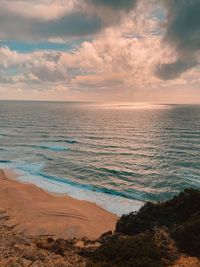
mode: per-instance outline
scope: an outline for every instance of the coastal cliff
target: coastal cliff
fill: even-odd
[[[132,213],[123,216],[118,220],[114,234],[105,236],[102,246],[95,250],[93,256],[93,262],[91,266],[114,266],[153,267],[172,266],[176,264],[175,266],[183,266],[192,267],[200,266],[200,261],[198,260],[200,257],[200,191],[193,189],[187,189],[171,200],[161,203],[147,203],[136,213]]]
[[[21,213],[23,224],[13,216],[17,213],[13,201],[12,208],[5,209],[6,203],[10,203],[8,199],[10,190],[8,188],[10,184],[6,177],[2,177],[1,184],[1,188],[3,195],[1,193],[0,214],[0,266],[5,267],[36,266],[53,267],[71,266],[76,267],[107,267],[111,266],[116,267],[162,267],[166,266],[175,267],[200,267],[200,191],[195,189],[187,189],[168,201],[161,203],[146,203],[138,212],[125,215],[118,219],[115,229],[111,227],[115,218],[102,210],[93,206],[99,213],[99,218],[96,218],[95,234],[101,229],[98,221],[102,219],[103,213],[108,217],[105,217],[110,224],[103,224],[104,229],[111,230],[104,233],[99,237],[90,238],[85,231],[85,237],[80,237],[80,231],[76,237],[71,237],[52,235],[53,229],[57,234],[57,229],[50,225],[39,234],[36,230],[42,228],[37,228],[37,224],[41,219],[30,225],[26,222],[27,214],[23,214],[23,208]],[[28,185],[23,185],[24,195],[30,195],[32,191]],[[40,190],[40,194],[44,194],[43,200],[48,203],[49,199],[44,191]],[[65,222],[67,227],[72,218],[65,218],[61,216]],[[90,203],[83,203],[87,208],[88,219],[90,211],[89,212]],[[82,236],[84,235],[84,221],[81,220],[82,230]],[[73,218],[73,223],[77,224],[77,218]],[[61,227],[62,233],[67,233],[67,228],[65,232]],[[12,181],[16,187],[18,183]],[[6,182],[7,187],[2,189]],[[26,225],[23,232],[22,226]],[[34,230],[31,236],[30,234],[32,229]],[[94,225],[94,219],[91,224]],[[52,220],[50,224],[54,224]]]

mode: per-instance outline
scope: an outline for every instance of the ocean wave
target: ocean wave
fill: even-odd
[[[12,161],[8,160],[0,160],[0,163],[12,163]]]
[[[141,201],[144,196],[142,197],[143,193],[141,191],[133,190],[130,192],[119,190],[119,191],[112,188],[106,188],[98,185],[84,184],[77,182],[64,178],[58,176],[52,175],[43,171],[46,165],[45,162],[33,162],[35,163],[25,162],[9,161],[9,162],[5,160],[5,161],[0,162],[1,163],[12,163],[12,167],[18,171],[20,171],[25,172],[27,176],[33,175],[31,176],[39,177],[48,181],[60,183],[64,184],[67,186],[73,186],[74,189],[79,188],[77,189],[83,190],[90,192],[102,193],[103,194],[110,195],[136,201]],[[40,156],[45,157],[43,154],[39,154]]]
[[[95,203],[100,206],[111,212],[115,213],[119,216],[133,211],[137,211],[142,205],[143,207],[144,202],[133,198],[131,199],[126,197],[114,190],[105,189],[96,187],[88,184],[80,184],[76,182],[64,179],[60,177],[56,176],[43,172],[45,165],[43,162],[38,162],[32,163],[24,162],[10,161],[11,165],[10,165],[5,161],[0,162],[2,168],[9,169],[17,173],[17,178],[19,181],[34,184],[39,187],[47,191],[54,193],[64,194],[68,195],[77,199],[89,201]]]
[[[39,172],[45,167],[45,163],[43,162],[36,162],[32,163],[26,162],[15,162],[15,163],[14,167],[19,171],[23,171],[27,173],[27,174],[31,174],[34,175]]]
[[[66,147],[57,146],[45,145],[40,145],[42,146],[38,146],[38,148],[49,150],[54,151],[66,151],[70,149]]]
[[[51,157],[40,153],[37,153],[36,155],[41,157],[46,160],[51,161],[53,161],[55,159]]]
[[[66,140],[66,142],[70,144],[74,144],[78,142],[75,140]]]
[[[71,139],[65,140],[60,139],[58,140],[48,140],[51,142],[59,143],[63,143],[74,144],[78,142],[75,140],[69,140]]]
[[[32,183],[36,185],[41,188],[50,192],[64,194],[68,195],[77,199],[89,201],[95,203],[111,212],[115,213],[119,216],[133,211],[137,211],[140,207],[144,205],[144,202],[132,199],[125,198],[119,195],[108,194],[104,192],[92,190],[91,191],[92,187],[84,185],[77,186],[77,184],[70,181],[66,181],[58,177],[46,174],[42,172],[32,175],[27,175],[27,173],[21,174],[18,178],[20,181]]]
[[[70,149],[67,147],[58,146],[50,145],[32,145],[23,144],[19,145],[16,146],[20,147],[28,147],[36,149],[41,149],[55,151],[61,151],[59,152],[63,151],[67,151]]]
[[[8,134],[0,133],[0,137],[6,137],[7,135]]]
[[[12,102],[13,107],[7,113],[7,105],[1,104],[1,114],[5,116],[0,120],[0,166],[12,168],[22,173],[24,181],[29,181],[36,184],[41,182],[44,189],[51,190],[51,186],[60,192],[65,191],[78,198],[78,194],[91,201],[98,196],[105,201],[96,199],[97,204],[103,201],[103,205],[109,208],[107,201],[114,201],[120,199],[119,203],[133,203],[137,200],[158,201],[165,200],[171,194],[186,187],[199,186],[200,163],[200,108],[190,107],[190,112],[182,106],[163,111],[154,109],[143,112],[135,110],[127,105],[130,111],[120,111],[125,107],[120,105],[116,110],[105,110],[95,105],[96,111],[87,107],[84,111],[79,103],[74,106],[74,113],[71,112],[71,107],[66,103],[59,106],[59,111],[53,117],[54,104],[39,104],[32,117],[32,107],[24,103],[16,104]],[[117,210],[118,206],[113,208]]]
[[[132,190],[131,193],[126,191],[118,191],[114,189],[110,188],[106,188],[98,186],[99,185],[84,184],[76,182],[73,181],[68,179],[48,174],[44,172],[38,171],[40,172],[35,173],[35,175],[51,181],[61,183],[72,186],[75,188],[77,188],[88,191],[92,192],[96,192],[103,193],[107,195],[109,195],[118,196],[126,199],[130,199],[140,201],[142,201],[142,196],[144,193],[140,191],[136,190]]]
[[[139,174],[134,173],[131,171],[126,171],[113,169],[105,168],[100,168],[99,170],[109,174],[109,173],[112,174],[119,176],[129,176],[134,177]]]

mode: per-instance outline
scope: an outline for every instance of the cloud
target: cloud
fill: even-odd
[[[77,36],[82,36],[90,34],[93,34],[99,31],[102,27],[102,23],[100,19],[98,17],[94,16],[88,16],[78,12],[77,13],[73,13],[66,16],[62,16],[62,17],[56,20],[47,21],[46,23],[42,21],[37,22],[32,24],[34,27],[33,33],[34,31],[36,35],[46,37],[56,37]]]
[[[89,1],[97,5],[101,5],[106,6],[112,8],[116,10],[129,10],[133,8],[136,4],[137,0],[91,0]]]
[[[148,12],[136,20],[132,20],[132,14],[129,14],[123,22],[117,28],[111,27],[103,31],[94,39],[90,41],[86,41],[81,44],[79,48],[70,52],[48,51],[37,51],[29,53],[21,53],[11,50],[7,47],[0,48],[0,58],[1,66],[4,76],[9,76],[9,72],[14,75],[16,83],[22,83],[27,84],[27,87],[31,88],[30,84],[35,84],[35,86],[44,88],[44,83],[46,88],[52,84],[66,85],[69,89],[73,88],[85,91],[90,88],[95,88],[95,92],[102,88],[112,91],[120,88],[124,91],[129,90],[136,91],[138,88],[151,87],[158,84],[159,80],[155,77],[153,71],[155,67],[159,62],[161,58],[171,58],[168,54],[168,49],[161,49],[161,36],[153,36],[149,33],[155,28],[157,28],[157,24],[153,19],[146,20],[145,16],[149,17]],[[137,37],[133,38],[132,31]]]
[[[41,86],[41,84],[62,83],[68,83],[70,78],[68,74],[67,70],[63,65],[59,63],[60,53],[58,52],[48,52],[44,51],[28,53],[22,54],[24,53],[18,53],[9,49],[8,47],[2,47],[0,50],[0,83],[14,83],[12,82],[21,83],[26,83],[28,86],[32,83],[36,83]]]
[[[138,100],[148,97],[151,93],[154,97],[162,91],[166,94],[170,94],[168,89],[177,87],[188,86],[188,82],[195,86],[199,85],[198,72],[191,78],[190,71],[178,78],[182,73],[198,65],[197,53],[199,48],[183,42],[178,34],[171,34],[172,22],[171,12],[176,12],[170,9],[170,0],[166,4],[168,12],[168,19],[166,23],[166,31],[164,32],[160,21],[155,15],[155,7],[145,1],[129,1],[71,0],[71,7],[67,9],[62,0],[20,1],[9,0],[0,10],[0,37],[16,39],[35,40],[37,49],[37,40],[48,40],[54,38],[61,38],[65,41],[68,37],[95,34],[94,38],[83,38],[80,44],[67,51],[39,50],[24,53],[12,50],[7,46],[0,48],[0,89],[8,88],[10,92],[16,88],[16,93],[20,90],[25,91],[31,95],[41,92],[48,96],[49,91],[54,96],[59,93],[73,94],[87,100],[88,94],[98,100],[101,93],[104,100],[110,93],[110,100],[114,97],[120,100],[124,99],[129,100],[136,96]],[[57,6],[56,11],[50,14],[42,8],[46,5],[48,11],[48,3]],[[17,7],[19,2],[21,8]]]
[[[66,38],[72,36],[76,37],[77,36],[81,37],[82,36],[93,34],[97,32],[102,28],[102,24],[101,19],[95,16],[91,15],[84,14],[80,12],[74,12],[69,14],[65,14],[57,18],[46,20],[36,18],[28,17],[21,16],[17,14],[7,13],[2,10],[0,12],[0,21],[1,25],[0,36],[1,39],[30,40],[47,40],[51,38]]]
[[[157,67],[156,73],[161,79],[166,80],[174,79],[178,77],[184,72],[191,68],[192,68],[198,64],[196,60],[192,59],[190,59],[183,61],[180,59],[179,59],[175,61],[176,62],[166,64],[162,64]]]
[[[75,7],[77,4],[77,0],[69,0],[67,1],[67,5],[63,2],[65,1],[56,0],[52,1],[46,0],[34,0],[36,1],[30,0],[29,1],[23,0],[0,0],[1,8],[6,11],[5,12],[13,14],[18,14],[18,16],[35,18],[41,18],[44,20],[52,19],[57,18],[62,15],[65,14],[73,12],[74,9],[75,11]]]
[[[96,0],[79,0],[81,1],[73,0],[67,1],[67,4],[63,4],[64,2],[58,0],[53,2],[49,0],[36,1],[10,0],[11,1],[0,0],[0,4],[1,8],[0,13],[0,22],[1,26],[0,31],[0,40],[21,40],[30,41],[47,40],[57,38],[66,39],[70,37],[81,37],[95,34],[111,25],[118,24],[121,20],[122,15],[120,11],[131,10],[135,5],[137,0],[124,0],[126,1],[118,0],[114,1]]]
[[[172,79],[176,78],[186,71],[190,69],[199,64],[199,62],[197,59],[200,48],[200,14],[199,16],[200,8],[200,0],[175,0],[177,1],[169,0],[163,0],[167,10],[166,33],[163,40],[173,46],[176,52],[177,56],[177,60],[171,63],[163,64],[158,67],[157,74],[160,78],[165,79]]]

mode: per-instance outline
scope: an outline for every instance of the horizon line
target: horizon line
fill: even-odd
[[[49,103],[47,102],[54,103],[95,103],[99,104],[108,103],[122,103],[127,104],[125,103],[134,104],[149,104],[172,105],[200,105],[200,102],[190,102],[186,103],[182,102],[172,102],[152,101],[91,101],[73,100],[42,100],[32,99],[34,100],[28,99],[0,99],[0,102],[4,102],[2,101],[9,102],[32,102]]]

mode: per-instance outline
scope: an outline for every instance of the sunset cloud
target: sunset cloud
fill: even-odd
[[[140,99],[145,98],[149,99],[168,94],[176,94],[180,87],[187,87],[184,92],[197,88],[200,84],[198,64],[200,56],[200,21],[198,13],[200,9],[200,0],[187,1],[179,0],[175,2],[171,0],[151,1],[143,0],[139,1],[133,0],[70,0],[66,2],[61,0],[38,0],[34,1],[14,0],[7,1],[0,0],[1,7],[0,14],[1,27],[0,34],[0,96],[7,91],[14,92],[15,88],[18,95],[29,92],[40,95],[41,93],[46,95],[59,96],[65,94],[76,99],[99,99],[102,93],[102,100],[114,96],[123,99]],[[29,44],[33,48],[29,51],[25,49]]]

